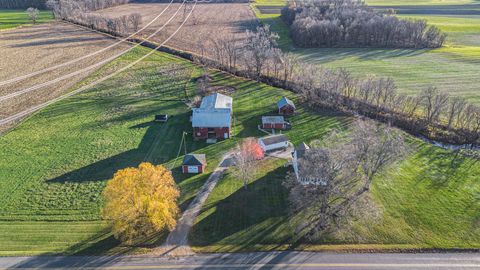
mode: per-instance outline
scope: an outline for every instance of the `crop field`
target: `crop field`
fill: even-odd
[[[406,18],[425,19],[431,24],[436,25],[448,35],[447,42],[443,48],[431,50],[348,48],[296,48],[288,36],[288,29],[279,17],[278,8],[276,13],[272,11],[275,5],[280,5],[281,1],[264,1],[254,4],[257,17],[265,23],[272,25],[272,29],[280,34],[281,38],[280,46],[283,50],[290,51],[300,56],[303,60],[332,68],[345,68],[358,75],[368,75],[388,76],[393,78],[401,92],[409,94],[416,94],[430,85],[434,86],[453,95],[461,96],[476,104],[480,104],[480,78],[476,75],[480,73],[480,7],[476,1],[442,1],[438,0],[416,1],[404,1],[400,0],[392,1],[367,1],[370,5],[383,6],[392,6],[400,12],[399,16]],[[266,7],[270,12],[263,14],[261,9]]]
[[[0,49],[2,53],[2,61],[0,61],[0,81],[8,80],[72,60],[102,49],[116,42],[113,38],[86,30],[79,27],[63,23],[46,23],[33,26],[11,29],[0,32]],[[10,99],[0,101],[0,118],[6,117],[30,107],[52,99],[64,93],[72,86],[87,76],[90,72],[86,72],[42,88],[19,95]],[[4,96],[57,78],[93,64],[129,48],[129,44],[121,44],[99,54],[82,60],[74,64],[51,71],[11,84],[0,86],[0,96]],[[0,132],[6,128],[1,127]]]
[[[11,28],[15,28],[15,27],[31,25],[33,23],[29,19],[27,14],[26,14],[25,10],[4,10],[0,9],[0,31]],[[50,11],[45,11],[41,10],[39,16],[37,23],[42,23],[51,21],[53,19],[52,15]]]
[[[257,21],[253,12],[248,4],[224,4],[217,3],[213,4],[198,4],[187,22],[174,38],[169,41],[166,45],[183,50],[201,54],[203,52],[208,53],[211,45],[210,40],[214,38],[240,39],[244,37],[246,29],[252,29],[257,25]],[[142,14],[142,20],[144,24],[152,20],[169,5],[166,3],[130,3],[132,4],[123,5],[94,12],[109,17],[114,17],[132,13],[134,12]],[[190,10],[182,7],[177,15],[164,29],[151,39],[159,43],[166,39],[178,27]],[[161,17],[146,30],[142,32],[141,36],[146,37],[162,26],[173,16],[180,6],[179,2],[171,5]],[[187,7],[191,8],[191,4]]]

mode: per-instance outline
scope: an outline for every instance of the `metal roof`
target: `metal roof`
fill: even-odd
[[[294,109],[296,108],[293,102],[289,99],[285,97],[282,97],[282,99],[280,99],[277,103],[278,108],[281,108],[287,105],[289,105],[293,107]]]
[[[285,123],[284,118],[283,116],[262,116],[262,124],[267,124],[265,123],[274,124],[283,124]]]
[[[282,142],[284,142],[288,141],[288,137],[287,136],[282,134],[277,134],[279,135],[273,135],[261,138],[259,139],[262,141],[264,145],[270,145]]]
[[[198,108],[193,110],[192,123],[192,127],[201,127],[205,128],[211,127],[209,128],[218,127],[231,127],[231,109],[210,109]]]
[[[212,109],[227,108],[232,109],[232,105],[233,101],[232,97],[227,96],[219,93],[214,93],[214,94],[207,96],[203,98],[201,103],[200,108],[207,109]]]
[[[188,154],[184,156],[184,157],[182,165],[205,165],[206,163],[206,155],[204,154]]]
[[[193,109],[192,122],[192,127],[214,128],[215,127],[231,127],[232,113],[232,104],[233,100],[231,97],[218,93],[213,94],[203,98],[201,103],[200,108]]]

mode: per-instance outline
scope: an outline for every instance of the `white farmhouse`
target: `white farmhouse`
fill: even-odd
[[[282,149],[287,149],[289,145],[289,142],[287,136],[282,134],[277,134],[279,135],[273,135],[261,138],[258,141],[259,144],[265,153],[266,152]]]

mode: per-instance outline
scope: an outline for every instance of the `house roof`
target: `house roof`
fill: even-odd
[[[182,165],[206,165],[206,155],[204,154],[188,154],[184,157]]]
[[[283,116],[262,116],[262,124],[268,123],[271,124],[283,124],[285,123],[284,118]]]
[[[205,128],[211,127],[209,128],[218,127],[231,127],[231,109],[210,109],[198,108],[193,110],[192,123],[192,127],[201,127]]]
[[[282,97],[277,103],[278,108],[281,108],[287,105],[290,105],[291,106],[295,109],[296,108],[293,102],[289,99],[285,97]]]
[[[273,135],[261,138],[259,139],[262,141],[264,145],[270,145],[282,142],[284,142],[288,141],[288,137],[287,136],[282,134],[277,134],[279,135]]]
[[[224,108],[232,109],[232,105],[233,101],[232,97],[227,96],[219,93],[214,93],[214,94],[207,96],[203,98],[201,103],[200,108],[207,109],[217,109],[221,108],[226,109]]]

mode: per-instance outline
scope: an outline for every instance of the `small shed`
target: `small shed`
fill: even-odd
[[[262,116],[262,129],[285,129],[287,128],[287,124],[285,121],[283,116]]]
[[[283,97],[277,102],[278,112],[281,115],[293,115],[295,112],[296,108],[293,102],[294,101],[292,101],[286,97]]]
[[[185,173],[203,173],[207,164],[206,159],[206,155],[204,154],[186,154],[183,160],[182,167],[182,172]]]
[[[277,134],[279,135],[273,135],[261,138],[260,138],[258,142],[259,144],[265,152],[277,150],[282,149],[287,149],[289,145],[289,142],[287,136],[282,134]]]

